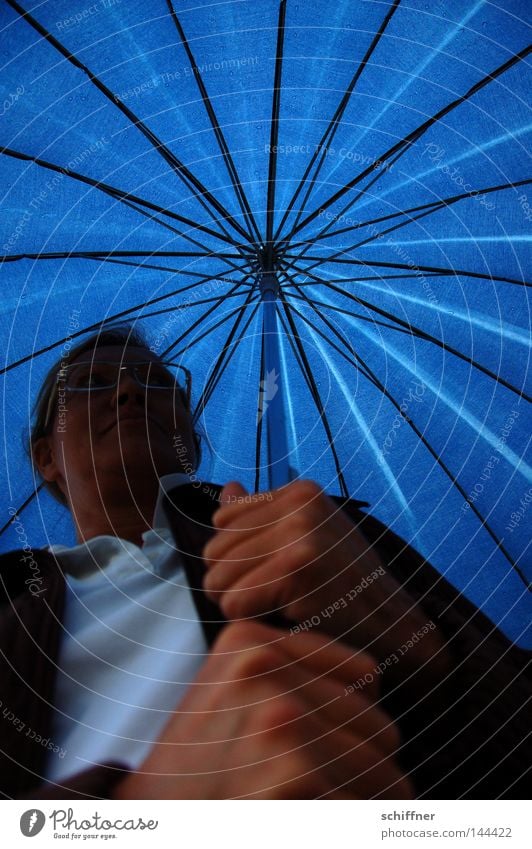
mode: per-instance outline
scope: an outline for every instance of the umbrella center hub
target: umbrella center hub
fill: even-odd
[[[263,300],[271,300],[277,298],[279,294],[279,283],[276,270],[277,256],[274,244],[270,242],[267,242],[260,246],[259,255],[260,271],[258,279],[259,286]]]

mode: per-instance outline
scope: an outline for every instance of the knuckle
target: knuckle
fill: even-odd
[[[310,511],[306,510],[291,517],[290,524],[290,535],[293,539],[295,543],[303,539],[312,539],[317,523],[317,517],[310,515]]]
[[[237,679],[244,681],[270,674],[279,668],[283,662],[279,653],[273,646],[254,646],[239,653],[234,659],[233,676]]]
[[[290,497],[293,503],[297,505],[303,505],[313,501],[322,494],[323,490],[315,481],[306,479],[293,482],[290,486]]]
[[[259,732],[268,735],[270,740],[277,740],[293,742],[296,735],[295,723],[304,716],[305,710],[301,702],[292,696],[282,696],[263,703],[257,711],[256,720]]]
[[[228,623],[216,640],[213,647],[213,653],[228,653],[240,651],[244,648],[271,641],[276,635],[274,631],[259,623],[254,621]]]
[[[288,550],[288,555],[290,563],[295,563],[299,565],[306,565],[312,562],[316,559],[318,552],[312,538],[306,537],[298,540],[291,545]]]

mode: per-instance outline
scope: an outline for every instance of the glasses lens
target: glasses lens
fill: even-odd
[[[140,363],[135,368],[136,374],[140,382],[149,387],[156,388],[173,388],[179,382],[177,374],[170,371],[165,367],[156,363]]]
[[[71,390],[86,391],[93,389],[101,389],[111,387],[116,384],[117,374],[119,364],[105,363],[89,363],[76,364],[66,369],[66,387]]]
[[[172,364],[165,364],[150,362],[129,363],[111,362],[87,362],[72,365],[59,374],[59,381],[64,380],[66,387],[72,391],[88,391],[115,387],[119,379],[127,372],[134,375],[138,383],[147,388],[162,389],[177,389],[186,401],[188,397],[188,382],[186,372],[181,368]],[[186,390],[182,387],[181,383],[185,384]]]

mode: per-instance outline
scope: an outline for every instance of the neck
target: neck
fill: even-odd
[[[152,475],[149,479],[145,477],[135,486],[131,480],[99,481],[92,486],[84,488],[81,498],[73,498],[70,507],[75,522],[77,541],[81,543],[100,535],[111,535],[141,545],[143,533],[152,527],[152,521],[159,490],[159,479]]]

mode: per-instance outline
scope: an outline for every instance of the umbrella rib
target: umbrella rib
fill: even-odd
[[[242,284],[243,281],[236,283],[229,293],[225,293],[217,300],[218,302],[208,309],[205,314],[201,316],[179,337],[163,352],[162,356],[165,357],[203,321],[224,302],[226,295],[231,294],[237,290]],[[251,275],[245,275],[248,277]]]
[[[191,342],[184,345],[184,347],[175,350],[175,345],[182,341],[182,338],[176,340],[171,347],[174,349],[171,357],[166,356],[166,359],[171,362],[176,362],[185,353],[198,344],[211,333],[227,322],[242,309],[240,306],[233,309],[222,318],[217,321],[205,331],[194,338]],[[188,334],[184,334],[185,338]]]
[[[412,213],[422,212],[433,213],[462,200],[512,188],[516,189],[532,183],[531,178],[471,191],[430,202],[386,215],[371,219],[329,232],[323,231],[312,238],[312,244],[325,238],[332,238],[350,232],[391,220],[401,216],[408,216],[408,220],[400,222],[397,227],[402,226],[416,220],[421,216],[410,217]],[[291,243],[291,248],[309,245],[308,241]],[[381,233],[371,236],[376,239],[380,238]],[[336,222],[341,218],[341,214],[335,218]],[[384,234],[390,231],[385,229]]]
[[[464,354],[448,344],[418,327],[367,301],[343,290],[327,281],[316,278],[316,280],[347,298],[388,319],[406,329],[412,335],[418,338],[431,343],[462,360],[525,400],[532,401],[532,397],[527,394],[471,357]]]
[[[382,176],[387,167],[383,167],[387,160],[396,155],[401,156],[407,149],[421,138],[429,128],[496,79],[501,75],[528,56],[532,50],[531,46],[527,46],[504,63],[483,77],[464,94],[454,100],[441,109],[385,152],[382,156],[375,160],[363,171],[351,180],[311,213],[292,230],[287,238],[291,239],[294,235],[314,220],[319,214],[332,205],[373,171],[381,169],[377,176]]]
[[[254,233],[258,243],[261,243],[261,236],[231,154],[208,93],[180,20],[175,11],[172,0],[166,0],[168,8],[189,59],[201,96],[228,172],[241,209],[250,229]]]
[[[211,303],[219,299],[215,297],[211,297],[191,302],[186,302],[177,306],[172,306],[144,313],[140,316],[138,316],[137,320],[142,320],[159,315],[171,313],[175,312],[175,314],[184,310]],[[224,297],[227,299],[241,297],[242,292],[234,292]]]
[[[368,370],[374,377],[379,389],[392,404],[427,449],[436,462],[463,498],[465,502],[469,503],[471,508],[498,548],[529,591],[532,591],[532,585],[511,555],[503,545],[503,540],[499,539],[492,527],[479,511],[474,502],[469,502],[467,493],[450,469],[406,412],[401,410],[401,406],[366,363]]]
[[[17,521],[17,516],[21,513],[28,507],[31,502],[38,494],[45,484],[44,481],[40,482],[33,491],[17,509],[15,514],[0,528],[0,537],[4,534],[11,525]]]
[[[283,328],[286,338],[287,339],[307,385],[310,392],[312,395],[312,386],[307,375],[298,350],[295,345],[290,331],[281,312],[278,312],[278,318]],[[298,311],[290,305],[290,309],[296,312]]]
[[[319,155],[320,159],[313,176],[309,183],[308,189],[298,211],[294,226],[298,224],[308,201],[310,195],[325,161],[328,149],[333,141],[356,84],[369,61],[395,12],[402,0],[394,0],[360,63],[340,101],[331,120],[321,138],[283,216],[274,238],[277,240],[286,221],[295,204],[298,197],[305,184],[310,173]]]
[[[29,253],[7,255],[0,255],[0,263],[14,262],[26,259],[37,260],[78,259],[103,259],[115,257],[140,257],[145,256],[150,257],[154,256],[163,257],[192,258],[192,257],[224,259],[231,258],[241,258],[239,254],[225,254],[220,255],[210,252],[178,251],[59,251],[55,252]]]
[[[413,335],[409,331],[404,328],[399,327],[377,319],[362,315],[340,307],[330,305],[330,304],[313,299],[309,299],[300,294],[289,292],[290,298],[294,298],[298,300],[310,302],[315,307],[323,307],[338,313],[352,317],[371,324],[384,327],[389,330],[409,336]],[[294,286],[299,290],[299,285],[291,282],[290,286]]]
[[[234,282],[233,278],[229,277],[226,278],[222,275],[207,275],[170,266],[162,266],[154,264],[141,262],[137,263],[125,260],[99,257],[89,257],[88,259],[114,264],[133,267],[142,270],[158,270],[170,273],[176,273],[185,276],[195,276],[205,280],[218,279],[224,282]],[[240,272],[244,271],[243,267],[234,264],[225,259],[224,261],[233,269]]]
[[[80,330],[74,332],[65,337],[30,354],[23,357],[0,370],[0,376],[25,363],[62,345],[68,340],[78,338],[91,331],[106,326],[135,312],[135,311],[167,299],[211,280],[222,279],[220,275],[197,275],[203,278],[194,283],[157,297],[144,301],[139,304],[116,313],[108,318],[94,323]]]
[[[243,308],[241,306],[236,308],[219,320],[205,331],[196,337],[195,337],[193,341],[174,352],[172,358],[169,358],[171,362],[177,361],[183,354],[187,352],[214,331],[227,322]]]
[[[342,209],[338,216],[343,216],[347,211],[353,207],[361,196],[368,193],[373,184],[380,178],[381,174],[377,173],[375,177],[362,189],[358,193],[355,197],[350,200]],[[322,238],[326,235],[336,220],[336,215],[321,229],[320,234]],[[399,159],[402,154],[401,150],[391,161],[388,166],[390,168]],[[307,253],[310,248],[308,242],[306,247],[300,254],[300,258],[303,258]],[[285,249],[285,253],[292,244],[286,243]],[[319,216],[325,211],[321,208],[319,212]]]
[[[66,167],[60,166],[38,157],[23,153],[7,147],[0,147],[0,154],[23,161],[28,161],[38,166],[90,186],[121,202],[132,201],[169,217],[187,226],[192,230],[198,230],[210,236],[233,245],[241,250],[246,248],[230,236],[219,233],[204,225],[187,218],[129,192],[121,190],[102,181],[96,180]],[[187,239],[187,235],[183,233],[182,235]]]
[[[405,220],[398,222],[377,234],[374,234],[357,243],[352,249],[358,249],[377,240],[410,224],[429,216],[434,212],[442,208],[442,205],[437,209],[435,208],[423,211],[414,216],[409,216]],[[447,207],[449,204],[445,204]]]
[[[406,263],[365,260],[345,259],[339,258],[339,254],[350,252],[351,248],[346,248],[331,257],[306,256],[304,260],[316,261],[314,265],[302,270],[301,274],[309,274],[312,269],[330,262],[342,264],[362,266],[370,268],[377,267],[404,269],[410,269],[414,274],[419,271],[425,271],[437,275],[458,277],[463,276],[495,282],[502,282],[530,288],[532,283],[512,278],[460,269],[420,265],[410,266]],[[293,266],[295,262],[300,259],[299,255],[286,254],[286,258],[294,261],[289,264]]]
[[[314,331],[318,333],[327,343],[331,347],[341,356],[358,370],[362,372],[363,370],[359,364],[351,359],[347,354],[320,329],[295,307],[291,303],[290,308],[301,319]],[[318,304],[306,297],[292,295],[290,297],[299,297],[299,300],[305,302],[313,308],[319,318],[337,337],[348,350],[358,359],[356,352],[352,349],[334,326],[316,308]],[[365,374],[368,380],[374,382],[366,372]]]
[[[362,364],[363,368],[344,354],[342,355],[375,386],[390,401],[432,456],[463,497],[469,503],[467,494],[450,470],[429,442],[422,432],[415,424],[405,411],[401,410],[401,406],[361,356],[351,350],[357,360]],[[495,543],[497,547],[505,557],[528,589],[532,589],[530,582],[498,538],[494,531],[475,505],[471,502],[470,506]],[[335,327],[322,316],[309,299],[307,299],[310,306],[314,308],[317,314],[344,345],[348,349],[348,344]],[[330,340],[322,333],[304,316],[295,310],[300,317],[313,329],[319,332],[331,344]]]
[[[98,256],[100,257],[85,257],[86,259],[120,265],[134,267],[143,270],[159,270],[171,273],[177,273],[184,275],[201,277],[206,276],[212,276],[169,266],[164,266],[142,262],[135,262],[122,259],[117,259]],[[230,270],[242,272],[242,267],[237,265],[226,258],[216,256],[216,258],[221,259],[224,263],[228,265]]]
[[[277,163],[277,152],[279,129],[279,122],[281,95],[282,71],[283,60],[286,11],[286,0],[281,0],[279,7],[276,52],[270,132],[270,143],[267,197],[266,220],[266,241],[268,270],[272,270],[273,256],[273,231],[275,208],[275,198]]]
[[[355,205],[362,196],[368,194],[372,186],[379,180],[382,175],[382,172],[378,172],[367,184],[364,188],[359,190],[359,191],[341,210],[340,215],[343,215]],[[321,231],[322,236],[328,233],[329,229],[333,226],[334,221],[332,219]],[[404,150],[401,150],[391,161],[388,166],[388,169],[392,167],[402,154]],[[303,250],[303,254],[307,253]]]
[[[343,494],[347,498],[349,494],[343,473],[335,447],[331,429],[315,382],[309,362],[300,340],[288,305],[281,290],[280,295],[281,301],[294,342],[299,351],[303,366],[311,387],[311,393],[325,430],[330,449],[332,453],[339,483]]]
[[[208,250],[207,246],[201,242],[186,234],[171,225],[155,215],[147,211],[140,208],[130,201],[124,200],[123,203],[141,215],[155,222],[164,228],[184,238],[191,243],[205,250]],[[224,262],[232,268],[237,269],[237,265],[224,257]]]
[[[220,380],[223,373],[235,352],[237,346],[235,345],[229,352],[235,335],[254,294],[256,294],[251,289],[244,303],[239,309],[237,317],[226,339],[206,381],[195,411],[195,417],[201,414],[213,393]],[[255,305],[255,313],[258,308],[259,304]]]
[[[346,277],[332,278],[334,282],[340,283],[359,282],[372,282],[384,280],[401,279],[411,279],[413,274],[391,274],[387,275],[379,274],[377,279],[375,276],[368,276]],[[313,286],[314,282],[311,280],[302,280],[297,282],[298,287]],[[446,276],[434,273],[427,275],[430,279],[441,276]]]
[[[223,219],[228,221],[233,227],[246,241],[250,237],[245,230],[232,216],[228,215],[222,204],[207,190],[196,176],[170,150],[146,124],[124,103],[84,64],[27,11],[15,0],[7,0],[8,4],[23,18],[70,63],[87,76],[90,81],[142,134],[179,177],[221,230],[225,232],[223,226],[215,216],[211,208],[205,202],[205,198]]]

